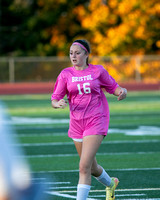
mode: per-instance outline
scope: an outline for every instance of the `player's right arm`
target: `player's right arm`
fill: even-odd
[[[66,104],[67,102],[63,99],[67,92],[67,84],[64,72],[62,73],[60,73],[57,79],[55,84],[53,93],[51,97],[51,104],[53,108],[64,108],[68,105]]]

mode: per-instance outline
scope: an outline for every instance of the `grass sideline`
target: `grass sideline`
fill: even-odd
[[[121,180],[116,192],[116,199],[159,199],[160,195],[160,182],[159,178],[160,168],[160,134],[154,134],[154,130],[160,130],[160,103],[160,95],[159,91],[153,92],[129,92],[126,100],[118,102],[116,98],[112,95],[107,95],[110,107],[111,118],[110,121],[110,130],[112,130],[104,140],[97,154],[97,160],[108,172],[112,176],[116,176]],[[21,145],[25,152],[25,157],[30,164],[32,170],[38,179],[46,180],[47,190],[48,194],[46,198],[50,200],[54,199],[59,200],[75,199],[76,193],[76,187],[78,180],[78,167],[79,159],[72,141],[67,136],[68,123],[61,119],[69,119],[69,109],[60,110],[51,108],[50,95],[13,95],[11,96],[0,96],[0,98],[6,105],[14,123],[14,127],[16,131],[15,137],[19,140]],[[89,198],[102,200],[105,199],[105,188],[92,177],[92,186]],[[136,131],[144,131],[144,134],[136,134]],[[133,134],[127,134],[128,131],[133,132]],[[45,121],[45,119],[50,119],[50,122]],[[19,123],[23,117],[24,121]],[[43,120],[35,122],[38,119]]]

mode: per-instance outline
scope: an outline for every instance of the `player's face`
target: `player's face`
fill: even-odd
[[[86,60],[88,56],[86,52],[81,47],[77,45],[72,45],[70,49],[70,59],[73,65],[79,67],[85,67],[86,65]]]

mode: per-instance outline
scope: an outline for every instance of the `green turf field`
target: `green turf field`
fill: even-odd
[[[97,154],[97,160],[107,171],[111,176],[115,176],[120,179],[120,183],[116,191],[116,199],[121,199],[125,200],[133,199],[137,200],[148,199],[160,200],[160,91],[155,92],[129,92],[128,98],[119,102],[113,95],[107,95],[110,107],[111,116],[110,123],[110,129],[108,135],[104,140]],[[15,137],[20,141],[20,146],[25,150],[25,157],[28,161],[37,180],[41,180],[46,184],[47,200],[60,200],[75,199],[76,193],[76,188],[78,180],[78,167],[79,159],[72,141],[67,136],[69,117],[69,112],[68,108],[61,110],[51,108],[50,95],[14,95],[10,96],[0,96],[0,99],[4,101],[8,108],[12,123],[16,131]],[[95,200],[105,200],[105,188],[93,178],[89,198]]]

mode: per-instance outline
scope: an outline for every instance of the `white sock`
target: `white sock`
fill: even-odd
[[[82,184],[78,184],[77,189],[77,200],[86,200],[88,196],[91,186],[89,185]]]
[[[102,173],[99,177],[95,177],[99,182],[106,186],[110,186],[111,182],[111,178],[110,177],[104,169],[103,169]]]

